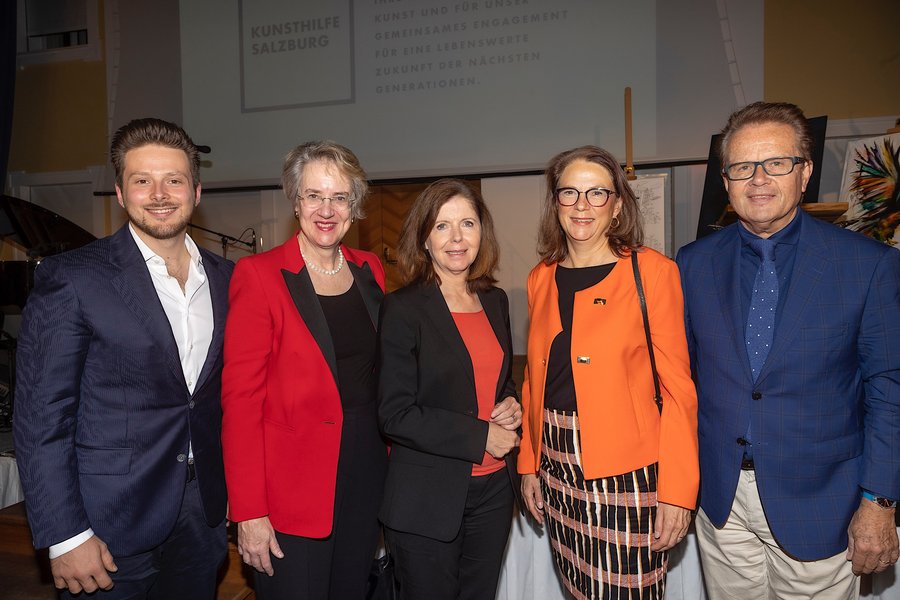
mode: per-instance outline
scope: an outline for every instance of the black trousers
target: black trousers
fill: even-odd
[[[227,540],[224,520],[219,526],[211,528],[207,525],[199,493],[198,482],[194,479],[186,484],[182,505],[174,530],[161,545],[147,552],[128,557],[112,556],[119,570],[110,574],[114,584],[111,590],[73,596],[66,591],[60,592],[60,598],[78,600],[88,598],[103,600],[213,600],[216,594],[217,572],[227,553]]]
[[[363,600],[367,579],[379,539],[378,507],[382,496],[387,464],[387,452],[378,430],[373,406],[349,409],[345,407],[336,484],[333,530],[327,538],[317,539],[274,532],[284,555],[283,560],[272,557],[274,573],[271,577],[264,573],[254,572],[256,597],[261,600]]]
[[[471,478],[460,531],[454,539],[448,542],[439,541],[425,536],[385,528],[385,538],[395,561],[395,573],[399,581],[402,600],[494,600],[504,552],[510,531],[513,506],[513,492],[508,472],[504,468],[489,475]]]

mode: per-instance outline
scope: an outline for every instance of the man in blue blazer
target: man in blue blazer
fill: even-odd
[[[883,571],[898,560],[898,539],[893,516],[900,491],[900,333],[900,252],[860,235],[814,219],[798,207],[812,171],[810,130],[800,109],[793,104],[757,102],[733,114],[723,131],[721,151],[725,185],[740,222],[682,248],[677,259],[683,279],[688,340],[698,390],[701,487],[697,529],[707,589],[711,599],[805,598],[845,600],[859,595],[858,574]]]
[[[15,445],[35,547],[49,547],[53,580],[63,596],[98,590],[99,598],[214,598],[216,574],[226,552],[225,516],[226,500],[220,439],[222,347],[231,263],[197,247],[185,231],[200,197],[198,151],[181,127],[158,119],[139,119],[121,128],[113,138],[111,156],[116,172],[116,193],[130,221],[115,234],[79,249],[43,260],[35,272],[35,286],[26,305],[18,345],[18,384],[14,418]]]

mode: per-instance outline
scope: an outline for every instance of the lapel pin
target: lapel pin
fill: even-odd
[[[594,304],[606,305],[608,301],[604,298],[595,298],[593,301]]]
[[[578,364],[590,364],[591,358],[588,356],[577,356],[576,360]]]

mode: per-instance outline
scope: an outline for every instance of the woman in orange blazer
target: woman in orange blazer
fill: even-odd
[[[348,248],[340,243],[353,219],[362,217],[362,203],[367,191],[366,176],[351,151],[332,142],[311,142],[293,149],[284,160],[283,187],[299,221],[299,232],[279,248],[239,260],[230,287],[230,309],[226,325],[223,382],[223,446],[230,519],[237,522],[238,548],[245,562],[256,568],[256,595],[263,600],[275,598],[327,599],[362,598],[378,539],[377,513],[387,466],[387,451],[378,431],[376,413],[377,383],[373,373],[376,350],[376,325],[384,288],[384,270],[374,254]]]
[[[528,295],[530,324],[523,395],[523,434],[518,462],[525,505],[537,521],[547,519],[553,553],[566,587],[576,598],[663,597],[668,551],[685,536],[696,500],[699,478],[697,447],[696,394],[690,375],[679,274],[673,261],[642,245],[642,229],[636,200],[615,157],[598,147],[586,146],[561,153],[549,162],[546,174],[548,192],[543,203],[538,250],[542,260],[529,274]],[[631,258],[636,252],[646,297],[662,397],[662,414],[655,403],[653,378]]]

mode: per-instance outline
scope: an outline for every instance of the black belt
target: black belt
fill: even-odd
[[[192,460],[188,462],[187,469],[187,482],[190,482],[196,479],[196,474],[195,465]]]
[[[749,458],[743,458],[741,464],[741,470],[755,470],[753,457]]]

